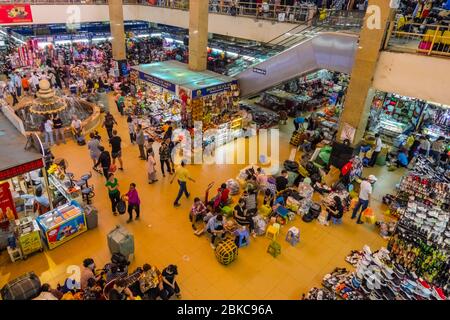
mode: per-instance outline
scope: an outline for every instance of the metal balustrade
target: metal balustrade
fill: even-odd
[[[422,54],[427,55],[446,57],[450,57],[450,25],[432,25],[413,23],[405,24],[399,28],[396,22],[391,22],[389,26],[388,36],[387,37],[384,48],[391,51]]]
[[[362,11],[338,11],[327,9],[319,11],[315,5],[311,4],[302,4],[293,6],[277,5],[274,4],[260,5],[247,1],[236,1],[237,5],[231,5],[230,2],[222,0],[209,0],[209,12],[211,13],[254,18],[257,19],[293,23],[299,23],[311,20],[312,17],[321,15],[330,19],[335,23],[360,25],[364,14]],[[65,5],[69,4],[82,5],[105,5],[109,2],[106,0],[0,0],[0,4],[22,4],[45,5]],[[182,10],[189,10],[189,0],[124,0],[123,4],[134,5],[142,5],[159,7]]]

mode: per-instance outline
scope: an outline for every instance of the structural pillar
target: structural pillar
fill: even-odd
[[[208,18],[209,0],[190,0],[189,15],[190,15],[189,22],[189,69],[195,71],[204,71],[207,67],[207,56],[208,34]]]
[[[369,0],[367,12],[365,14],[363,27],[360,33],[359,46],[356,52],[351,77],[344,104],[344,109],[340,119],[338,135],[338,139],[342,141],[341,136],[342,131],[349,132],[355,130],[352,142],[352,145],[357,145],[361,140],[365,131],[370,111],[371,101],[371,90],[373,77],[386,31],[388,21],[393,14],[393,10],[390,7],[390,1],[386,0]]]
[[[126,52],[125,35],[123,13],[123,5],[122,0],[109,0],[108,3],[109,8],[110,28],[112,40],[112,51],[114,60],[118,61],[126,59]]]

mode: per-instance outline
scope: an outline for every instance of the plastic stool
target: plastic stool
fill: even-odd
[[[299,229],[295,227],[291,227],[287,232],[285,240],[291,244],[293,246],[295,246],[300,240],[300,233]]]
[[[245,228],[239,229],[236,232],[237,242],[237,246],[240,248],[246,246],[248,246],[250,241],[250,235],[248,230],[244,227]]]
[[[268,247],[267,252],[273,256],[274,257],[276,257],[281,254],[281,248],[280,244],[275,241],[272,241]]]
[[[269,225],[266,231],[266,232],[265,236],[271,238],[274,242],[280,231],[280,224],[276,223],[272,224],[274,225]]]
[[[227,206],[225,206],[221,208],[221,212],[224,216],[228,217],[232,215],[233,211],[231,207]]]

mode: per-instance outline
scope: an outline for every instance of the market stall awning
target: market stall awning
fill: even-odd
[[[0,111],[0,181],[8,179],[33,170],[43,167],[42,155],[33,149],[25,150],[25,147],[27,140],[10,122]]]
[[[182,88],[191,92],[193,98],[204,96],[215,93],[228,90],[232,84],[238,83],[233,78],[209,71],[196,72],[188,69],[188,65],[177,61],[165,61],[131,67],[139,73],[139,79],[152,83],[172,92],[177,93],[177,87]]]

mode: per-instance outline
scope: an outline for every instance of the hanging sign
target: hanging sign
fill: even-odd
[[[253,68],[253,72],[256,73],[264,75],[266,75],[267,71],[265,69]]]
[[[236,80],[233,81],[228,83],[224,83],[217,85],[204,88],[192,91],[192,97],[193,99],[209,95],[214,94],[225,91],[231,91],[231,86],[237,84]]]
[[[0,171],[0,181],[15,177],[22,174],[42,168],[44,165],[42,159],[39,159],[23,164],[7,169]]]
[[[10,183],[7,182],[0,184],[0,223],[2,223],[13,220],[18,219],[17,213],[15,207],[14,200],[13,200],[11,192],[9,188],[9,184]]]
[[[29,22],[33,22],[31,8],[30,4],[13,4],[9,5],[0,5],[0,24],[19,23]]]
[[[139,79],[140,79],[144,81],[152,83],[158,86],[175,93],[176,91],[176,85],[167,81],[164,80],[147,74],[143,72],[139,72]]]
[[[356,131],[356,129],[349,124],[344,122],[343,125],[341,133],[341,141],[344,141],[348,139],[351,142],[349,143],[353,143],[354,138]]]

